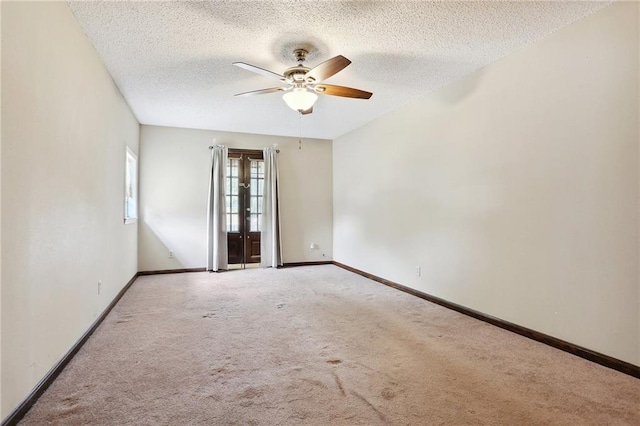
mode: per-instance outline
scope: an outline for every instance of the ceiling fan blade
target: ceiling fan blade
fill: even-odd
[[[333,85],[321,84],[315,86],[314,89],[317,93],[327,95],[353,98],[368,99],[372,97],[372,93],[361,90],[348,87]]]
[[[308,109],[303,111],[301,111],[302,116],[303,115],[306,115],[312,113],[313,111],[313,106]]]
[[[284,76],[276,73],[256,66],[241,62],[234,62],[233,65],[237,66],[246,70],[265,76],[278,78],[280,80],[284,81]]]
[[[322,81],[332,76],[346,67],[352,62],[343,56],[339,55],[325,61],[312,69],[305,74],[305,79],[312,79],[317,82]]]
[[[287,90],[286,88],[282,87],[272,87],[274,88],[270,88],[252,91],[235,94],[234,96],[238,97],[239,96],[249,96],[272,93]]]

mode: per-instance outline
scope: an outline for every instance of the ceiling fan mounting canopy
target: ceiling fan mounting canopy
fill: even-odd
[[[288,68],[281,74],[242,62],[234,62],[233,65],[271,78],[275,77],[288,87],[275,87],[236,94],[235,96],[250,96],[285,91],[289,91],[284,97],[287,104],[291,108],[303,114],[308,114],[312,112],[313,104],[318,97],[314,93],[343,97],[365,99],[369,99],[373,93],[361,90],[343,86],[330,85],[321,83],[347,66],[352,62],[343,56],[339,55],[328,60],[311,69],[303,64],[308,54],[307,50],[299,48],[292,51],[299,65]]]
[[[300,62],[300,63],[305,61],[307,56],[309,52],[306,49],[300,48],[293,50],[294,56],[295,56],[297,61]]]

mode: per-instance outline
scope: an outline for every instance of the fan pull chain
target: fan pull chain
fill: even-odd
[[[302,124],[302,113],[299,113],[299,150],[303,149],[302,148],[301,132]]]

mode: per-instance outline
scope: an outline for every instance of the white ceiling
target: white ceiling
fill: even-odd
[[[145,124],[265,134],[333,139],[369,122],[543,37],[605,6],[611,2],[561,1],[530,2],[330,1],[238,1],[220,0],[207,2],[73,1],[67,2],[140,122]],[[278,81],[232,66],[235,61],[245,62],[280,73],[296,64],[292,52],[297,46],[311,50],[306,65],[312,67],[340,53],[353,63],[326,82],[373,92],[373,98],[366,100],[320,96],[313,113],[302,117],[288,108],[278,93],[249,97],[233,97],[237,93],[277,86]]]

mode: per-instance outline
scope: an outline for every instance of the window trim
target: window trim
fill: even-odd
[[[124,196],[124,224],[129,224],[136,223],[138,219],[138,157],[127,145],[126,149],[125,162],[125,173]],[[134,202],[129,203],[129,199]],[[128,195],[130,190],[131,196]]]

